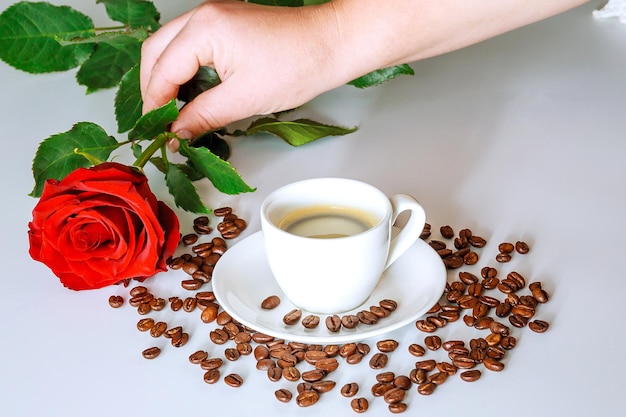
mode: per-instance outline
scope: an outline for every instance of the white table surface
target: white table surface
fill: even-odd
[[[539,335],[527,329],[513,329],[519,345],[507,356],[503,373],[484,371],[481,380],[470,384],[453,377],[430,396],[420,396],[413,385],[407,396],[408,415],[478,416],[505,413],[509,416],[624,416],[626,411],[623,389],[626,364],[621,351],[626,344],[624,324],[626,206],[626,27],[616,19],[596,20],[590,15],[597,1],[575,10],[460,51],[414,64],[415,74],[363,92],[347,86],[320,97],[301,111],[311,118],[360,128],[347,137],[325,139],[298,149],[269,136],[233,140],[232,163],[257,192],[233,197],[219,194],[206,184],[199,186],[203,197],[212,207],[230,205],[250,223],[242,239],[260,229],[257,211],[264,196],[280,185],[300,179],[323,176],[346,176],[370,182],[388,193],[410,192],[420,200],[434,229],[447,223],[457,229],[467,227],[489,240],[478,266],[495,265],[502,274],[515,269],[532,281],[540,281],[553,298],[539,308],[537,317],[551,322],[548,332]],[[217,357],[223,349],[208,342],[209,325],[201,324],[198,314],[163,312],[160,317],[183,324],[192,334],[189,343],[178,350],[159,340],[164,352],[152,362],[141,358],[141,351],[156,342],[135,328],[138,314],[130,305],[115,311],[108,306],[108,296],[128,293],[122,286],[75,293],[64,288],[46,267],[29,259],[26,229],[35,200],[27,196],[32,188],[31,162],[39,141],[80,121],[93,121],[115,133],[112,90],[86,96],[71,72],[48,75],[23,74],[2,63],[0,67],[2,98],[0,108],[4,155],[0,170],[5,191],[1,220],[1,272],[0,416],[92,416],[251,415],[354,415],[347,400],[338,393],[344,382],[360,382],[362,395],[370,400],[369,415],[388,415],[385,402],[369,393],[375,374],[365,360],[356,366],[343,365],[331,376],[339,385],[310,409],[277,402],[273,393],[277,388],[296,388],[294,383],[270,382],[249,356],[223,366],[222,375],[236,371],[246,379],[242,388],[204,384],[202,370],[188,362],[187,355],[202,347]],[[388,335],[402,342],[385,370],[408,374],[416,359],[407,354],[406,346],[425,337],[411,324]],[[501,266],[494,261],[498,242],[521,240],[531,244],[531,252]],[[179,285],[183,272],[172,271],[158,276],[147,284],[156,293],[186,295]],[[445,339],[485,336],[457,321],[438,332]],[[197,2],[156,2],[166,21]],[[53,3],[70,4],[106,23],[102,6],[79,0]],[[162,199],[168,198],[160,176],[154,175],[151,185]],[[179,212],[187,231],[193,216]],[[432,352],[426,358],[445,360],[444,352]],[[0,1],[2,11],[13,2]]]

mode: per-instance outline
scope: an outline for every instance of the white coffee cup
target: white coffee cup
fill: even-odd
[[[340,178],[316,178],[297,182],[283,186],[267,196],[261,206],[261,223],[268,262],[277,284],[294,305],[305,311],[321,314],[335,314],[348,311],[361,305],[373,291],[384,271],[410,247],[419,237],[425,224],[425,212],[419,203],[410,195],[398,194],[388,197],[381,191],[373,186],[356,180]],[[405,212],[411,212],[405,225],[396,236],[392,238],[392,227],[399,214]]]

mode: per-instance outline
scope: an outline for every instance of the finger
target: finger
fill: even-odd
[[[190,39],[185,28],[192,14],[192,12],[183,15],[164,26],[143,43],[140,71],[140,86],[143,99],[143,108],[144,112],[151,110],[165,103],[175,97],[178,87],[192,77],[197,70],[198,66]]]
[[[241,120],[257,113],[251,104],[231,90],[230,85],[230,81],[228,80],[199,95],[192,101],[183,107],[177,119],[171,126],[172,131],[182,138],[192,139],[208,130],[214,129],[218,129],[236,121]]]

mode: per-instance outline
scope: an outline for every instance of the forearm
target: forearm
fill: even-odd
[[[332,0],[331,7],[336,17],[341,56],[336,58],[345,62],[342,66],[363,73],[379,68],[410,62],[450,52],[554,15],[584,3],[589,0],[383,0]],[[356,74],[346,74],[348,78]]]

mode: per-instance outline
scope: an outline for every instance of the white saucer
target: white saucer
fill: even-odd
[[[381,299],[391,299],[398,303],[397,309],[388,316],[371,325],[360,324],[354,329],[342,329],[335,333],[330,332],[325,325],[326,316],[320,315],[320,324],[314,329],[307,329],[299,323],[292,325],[285,325],[282,320],[284,315],[295,307],[281,291],[274,279],[266,259],[262,232],[259,231],[236,244],[223,255],[213,271],[212,286],[217,300],[224,310],[241,323],[255,330],[275,337],[297,342],[323,344],[353,342],[380,335],[399,328],[415,321],[426,312],[437,302],[443,293],[447,278],[446,269],[440,257],[427,243],[420,239],[412,246],[386,271],[368,300],[351,312],[354,313],[378,304]],[[271,295],[278,295],[281,300],[280,306],[272,310],[265,310],[260,307],[262,300]],[[309,314],[304,310],[302,318]]]

